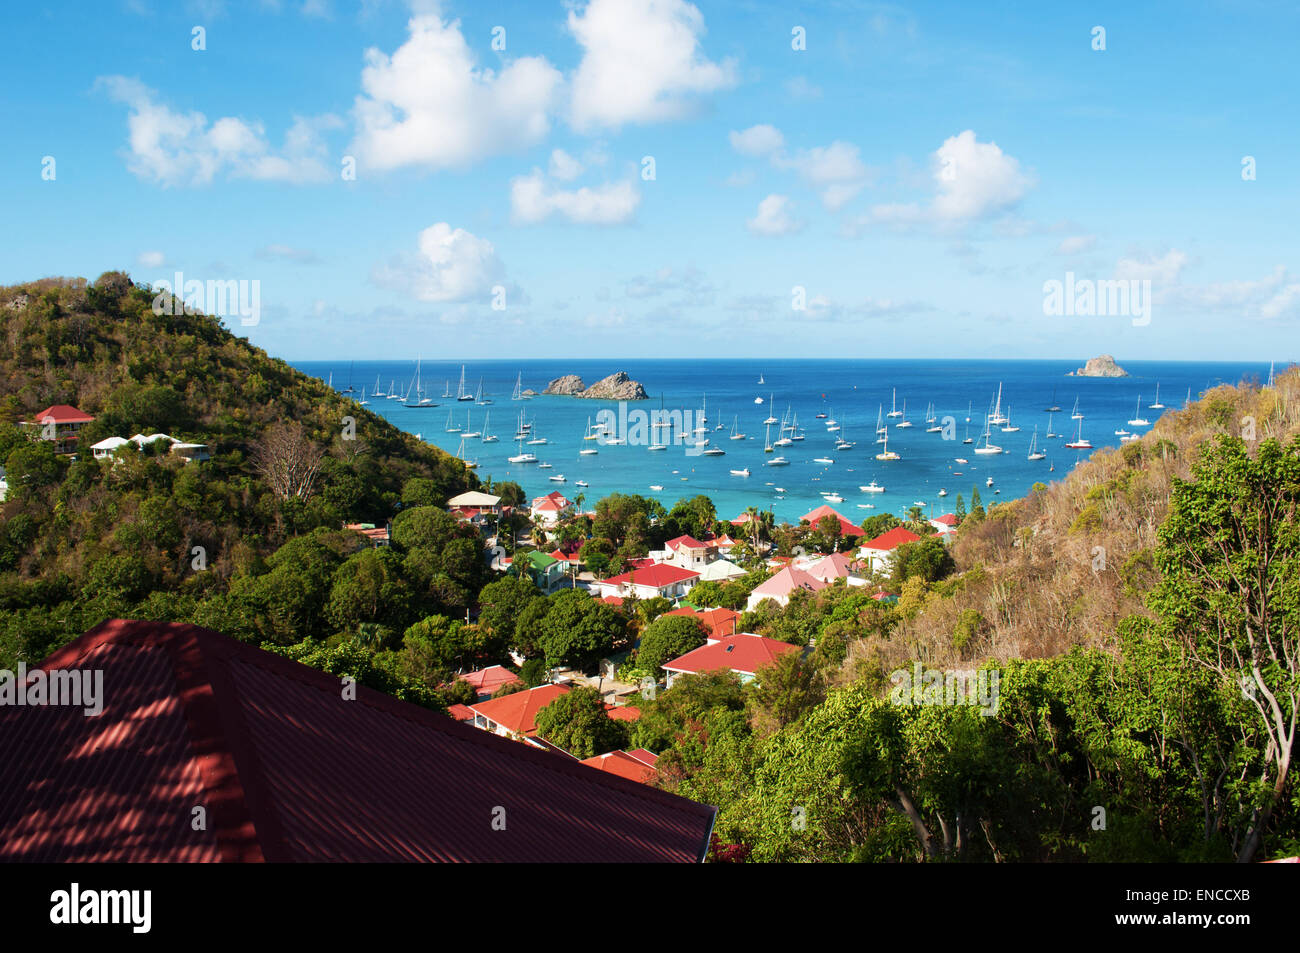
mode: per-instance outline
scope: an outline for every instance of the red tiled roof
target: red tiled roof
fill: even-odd
[[[863,548],[882,551],[891,551],[903,544],[919,541],[922,537],[899,525],[888,531],[863,544]]]
[[[487,668],[459,675],[459,679],[468,682],[478,693],[491,695],[503,686],[520,680],[518,676],[513,672],[500,665],[494,665]]]
[[[92,422],[95,418],[70,405],[51,405],[34,416],[30,423],[46,423],[48,418],[52,418],[56,424],[87,423]]]
[[[831,516],[838,520],[842,535],[849,536],[863,536],[863,530],[828,505],[822,505],[801,517],[801,521],[806,520],[815,528],[818,522],[826,516]]]
[[[462,704],[453,704],[448,707],[448,713],[458,722],[472,721],[474,717],[474,712],[466,706]]]
[[[630,756],[652,767],[656,765],[658,757],[659,756],[643,748],[633,749],[625,752]]]
[[[691,549],[707,549],[709,544],[701,541],[687,534],[688,535],[682,535],[668,541],[664,544],[666,549],[676,550],[680,548]]]
[[[732,670],[753,675],[759,668],[772,662],[776,657],[787,652],[799,650],[798,646],[753,634],[741,633],[695,649],[678,658],[663,664],[665,671],[692,673],[720,670]]]
[[[551,684],[537,687],[495,699],[491,699],[468,706],[477,713],[516,734],[531,736],[537,733],[536,717],[538,712],[548,704],[569,691],[568,686]]]
[[[616,751],[583,760],[582,764],[625,778],[642,783],[652,783],[657,775],[656,769],[652,766],[624,751]]]
[[[608,584],[620,585],[625,583],[646,586],[654,588],[661,588],[699,576],[698,572],[663,563],[656,563],[649,566],[637,568],[629,572],[604,580]]]
[[[346,700],[338,678],[195,626],[113,620],[96,627],[41,663],[47,669],[102,670],[104,711],[95,718],[69,706],[0,706],[0,861],[74,862],[315,861],[354,862],[461,861],[469,862],[696,861],[703,859],[715,809],[490,734],[361,686]],[[193,831],[190,821],[195,804],[207,807],[207,830]],[[495,807],[506,809],[509,835],[491,829]]]
[[[557,491],[554,491],[544,496],[533,499],[531,504],[533,509],[544,511],[560,511],[574,504]]]
[[[711,634],[715,633],[719,635],[735,635],[736,626],[741,614],[727,608],[718,608],[702,611],[694,609],[688,606],[683,606],[664,613],[666,615],[680,615],[698,619]]]
[[[635,721],[639,719],[641,715],[640,709],[633,706],[617,706],[606,704],[606,713],[611,720],[622,721]]]
[[[941,523],[947,526],[954,527],[957,525],[957,520],[956,515],[952,513],[948,513],[934,518],[929,522],[936,523]]]

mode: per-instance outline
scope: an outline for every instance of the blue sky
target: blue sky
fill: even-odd
[[[132,0],[11,11],[3,62],[3,199],[11,225],[0,237],[1,282],[125,269],[138,279],[259,280],[260,323],[233,329],[285,359],[586,356],[1084,357],[1107,351],[1123,359],[1293,358],[1300,307],[1300,130],[1295,99],[1300,12],[1285,3],[1073,4],[686,3],[682,0],[480,2]],[[1077,280],[1150,280],[1150,323],[1113,315],[1044,315],[1044,284],[1072,272]],[[1255,179],[1242,179],[1245,156],[1254,157]]]

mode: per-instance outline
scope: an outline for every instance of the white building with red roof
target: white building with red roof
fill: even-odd
[[[534,522],[550,525],[554,525],[572,513],[574,504],[557,491],[532,499],[530,507],[530,515]]]
[[[487,700],[498,690],[504,686],[520,681],[518,675],[501,665],[494,665],[486,668],[458,675],[458,679],[466,682],[473,687],[479,700]]]
[[[944,540],[946,542],[950,542],[952,537],[956,532],[958,524],[956,515],[952,513],[948,513],[928,520],[929,523]]]
[[[20,426],[28,430],[37,432],[38,438],[54,442],[56,453],[70,453],[75,451],[81,430],[95,418],[70,405],[59,404],[50,406],[36,414],[31,420],[22,421]]]
[[[806,573],[828,584],[832,583],[837,579],[844,579],[847,585],[856,586],[866,585],[867,580],[859,571],[858,561],[847,553],[835,553],[814,561],[806,567]]]
[[[773,576],[756,587],[750,594],[747,601],[747,609],[751,611],[766,599],[771,599],[783,607],[787,605],[792,594],[799,589],[814,592],[826,587],[829,583],[812,575],[806,571],[789,564]]]
[[[665,542],[664,549],[650,553],[651,558],[658,562],[674,565],[681,568],[702,571],[713,559],[716,551],[712,544],[701,541],[689,535],[681,535]]]
[[[696,571],[665,563],[656,563],[647,566],[634,568],[625,573],[594,583],[596,594],[603,597],[615,596],[620,597],[634,596],[640,599],[659,597],[674,599],[684,596],[698,579],[700,574]]]
[[[884,572],[889,570],[895,552],[900,545],[919,541],[921,537],[902,526],[897,526],[863,544],[859,551],[859,556],[866,561],[873,572]]]
[[[722,670],[730,670],[740,675],[742,682],[751,681],[759,670],[785,653],[801,651],[798,646],[750,633],[740,634],[710,641],[705,645],[666,663],[662,667],[667,674],[667,687],[671,688],[676,678],[682,675]]]

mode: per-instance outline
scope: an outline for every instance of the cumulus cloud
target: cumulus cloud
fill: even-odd
[[[1177,282],[1182,271],[1188,260],[1187,254],[1177,249],[1171,249],[1160,257],[1123,258],[1117,262],[1114,277],[1121,280],[1150,280],[1154,283],[1168,285]]]
[[[941,225],[960,225],[995,218],[1013,209],[1035,184],[1034,176],[1022,170],[1017,159],[1005,153],[994,143],[980,143],[971,129],[947,139],[932,155],[934,194],[929,205],[897,203],[874,206],[869,217],[876,222],[898,225],[929,223]]]
[[[121,76],[109,76],[98,79],[97,86],[106,91],[113,100],[129,106],[127,168],[138,177],[167,186],[208,185],[219,176],[291,183],[321,182],[331,177],[323,133],[342,126],[338,116],[296,117],[286,134],[282,148],[276,151],[269,144],[262,124],[228,116],[210,122],[202,112],[180,113],[159,102],[155,91],[137,80]]]
[[[784,137],[779,130],[768,124],[758,124],[741,131],[732,131],[729,135],[731,145],[737,152],[747,156],[764,156],[779,151],[784,145]]]
[[[633,183],[626,181],[570,190],[554,187],[549,184],[540,169],[534,169],[532,173],[511,180],[511,203],[513,220],[521,224],[536,224],[556,216],[575,224],[614,225],[630,221],[640,203],[640,192]]]
[[[583,173],[584,167],[580,161],[561,149],[556,148],[551,154],[548,170],[551,177],[561,181],[571,181]]]
[[[791,214],[792,203],[786,195],[770,194],[760,202],[755,217],[746,221],[747,228],[754,234],[768,236],[777,236],[795,233],[803,227],[801,222],[794,219]]]
[[[444,222],[435,224],[421,231],[418,241],[418,255],[402,257],[383,265],[376,266],[371,277],[377,284],[407,293],[419,300],[430,302],[458,302],[480,297],[486,300],[493,286],[504,279],[505,269],[491,242]]]
[[[1277,265],[1272,272],[1262,278],[1209,283],[1197,285],[1177,285],[1169,290],[1165,297],[1183,307],[1218,313],[1226,313],[1254,319],[1272,320],[1300,316],[1300,281],[1293,277],[1283,265]],[[1163,269],[1153,266],[1147,271],[1168,274],[1172,266],[1166,264]],[[1174,252],[1164,255],[1167,260]]]
[[[411,17],[408,40],[390,56],[375,48],[368,49],[361,79],[362,92],[355,100],[356,135],[351,148],[365,166],[379,170],[414,165],[436,168],[463,167],[483,157],[527,148],[543,140],[551,128],[551,112],[556,105],[564,79],[544,57],[526,57],[512,61],[498,72],[478,66],[457,22],[444,22],[439,15],[427,13]]]
[[[700,41],[705,32],[703,16],[697,7],[683,0],[590,0],[585,8],[569,10],[568,27],[584,53],[571,79],[570,121],[576,129],[617,128],[628,123],[647,123],[679,118],[692,112],[700,97],[736,84],[736,68],[732,61],[713,62],[702,53]]]

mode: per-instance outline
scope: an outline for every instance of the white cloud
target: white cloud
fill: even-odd
[[[1006,154],[994,143],[980,143],[972,130],[967,130],[948,139],[932,154],[934,195],[928,206],[912,203],[892,203],[872,207],[870,220],[895,225],[912,225],[926,222],[939,225],[959,225],[998,217],[1013,208],[1035,184],[1034,176],[1022,171],[1018,159]]]
[[[551,154],[548,170],[551,177],[561,181],[570,181],[578,177],[584,170],[584,166],[580,161],[561,149],[556,148]]]
[[[1300,281],[1294,280],[1283,265],[1277,265],[1271,274],[1257,280],[1241,280],[1192,285],[1180,285],[1170,289],[1167,297],[1184,307],[1189,307],[1211,312],[1224,312],[1248,318],[1259,318],[1270,320],[1300,315]]]
[[[1175,249],[1171,249],[1159,258],[1129,258],[1121,259],[1117,262],[1114,277],[1121,280],[1142,280],[1147,279],[1160,284],[1169,285],[1177,282],[1180,274],[1189,259],[1185,252]]]
[[[517,177],[511,181],[511,203],[513,220],[521,224],[536,224],[555,216],[577,224],[613,225],[625,223],[632,218],[640,202],[641,196],[635,185],[627,181],[571,190],[566,190],[550,187],[539,168],[528,175]]]
[[[486,156],[520,150],[542,141],[551,129],[550,116],[564,79],[544,57],[526,57],[512,61],[499,72],[479,67],[456,22],[445,23],[434,13],[411,17],[408,40],[390,56],[375,48],[368,50],[354,109],[357,131],[351,149],[369,168],[388,169],[417,164],[433,168],[462,167]]]
[[[769,236],[777,236],[795,233],[802,228],[802,223],[795,220],[790,213],[792,204],[787,196],[772,194],[760,201],[755,218],[747,220],[747,227],[754,234]]]
[[[120,76],[101,77],[96,84],[107,91],[111,98],[129,106],[127,167],[136,176],[165,186],[210,184],[217,176],[295,183],[318,182],[331,178],[322,132],[340,127],[342,121],[331,114],[313,118],[297,117],[286,134],[283,147],[278,152],[270,147],[262,124],[233,117],[222,117],[211,123],[201,112],[178,113],[158,102],[154,91],[138,81]]]
[[[400,258],[386,265],[375,266],[371,278],[378,284],[405,292],[422,301],[435,302],[465,301],[477,297],[486,301],[493,285],[500,283],[506,271],[491,242],[477,237],[462,228],[453,229],[448,223],[437,223],[419,233],[419,256]]]
[[[1056,251],[1058,255],[1074,255],[1089,251],[1096,246],[1096,235],[1080,235],[1078,236],[1069,236],[1062,240]]]
[[[164,253],[160,251],[152,250],[141,252],[138,257],[138,262],[142,267],[151,268],[157,268],[166,265],[166,257]]]
[[[730,143],[734,150],[746,156],[764,156],[775,152],[784,147],[784,137],[779,130],[769,124],[758,124],[741,131],[732,131],[729,135]]]
[[[1032,185],[1032,178],[1021,171],[1018,160],[1006,154],[994,143],[979,143],[973,130],[967,130],[954,137],[947,139],[935,153],[936,167],[934,175],[937,191],[933,206],[936,215],[942,219],[956,221],[983,218],[1005,210],[1018,203]]]
[[[571,80],[570,121],[580,132],[598,127],[615,128],[627,123],[646,123],[678,118],[689,114],[699,97],[732,86],[736,81],[735,65],[730,61],[715,63],[703,55],[699,42],[705,31],[704,20],[698,8],[684,0],[591,0],[583,10],[569,10],[568,28],[583,49],[583,57]]]

